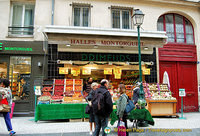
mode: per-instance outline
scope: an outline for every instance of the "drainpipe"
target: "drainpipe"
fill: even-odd
[[[52,12],[51,25],[54,25],[54,12],[55,0],[52,0]]]

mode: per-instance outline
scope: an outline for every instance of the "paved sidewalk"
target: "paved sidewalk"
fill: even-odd
[[[89,123],[87,122],[67,122],[63,120],[61,121],[42,121],[34,122],[33,117],[14,117],[12,120],[12,124],[14,129],[17,133],[17,135],[22,135],[24,136],[28,134],[33,134],[30,136],[39,135],[43,136],[48,135],[53,136],[53,135],[57,136],[58,135],[67,135],[67,134],[72,136],[77,135],[79,136],[84,135],[88,135],[89,129]],[[158,129],[192,129],[196,131],[194,132],[199,134],[197,135],[200,136],[200,130],[197,128],[200,128],[200,112],[195,112],[197,113],[186,113],[185,112],[184,117],[186,117],[186,120],[181,120],[177,118],[154,118],[155,124],[154,126],[145,127],[140,129],[145,129],[145,131],[149,131],[149,129],[153,129],[151,130]],[[0,117],[0,136],[6,135],[8,133],[6,127],[3,117]],[[112,127],[109,123],[109,127],[111,127],[111,130],[114,131],[114,127],[116,127],[116,121],[115,123]],[[132,127],[132,123],[128,122],[129,127]],[[140,135],[145,135],[145,133],[140,133]],[[116,133],[112,135],[116,135],[118,133]],[[152,136],[154,135],[156,134],[152,134]],[[135,135],[138,133],[134,134]]]

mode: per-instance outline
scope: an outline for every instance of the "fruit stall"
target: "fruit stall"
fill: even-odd
[[[162,84],[156,83],[158,84],[153,84],[143,83],[144,88],[145,96],[147,103],[147,107],[146,107],[153,117],[154,116],[177,116],[176,111],[176,107],[177,101],[175,97],[172,97],[172,94],[167,84]]]

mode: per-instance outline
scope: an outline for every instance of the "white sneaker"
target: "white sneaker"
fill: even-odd
[[[91,132],[90,130],[90,136],[94,135],[93,134],[92,130]]]

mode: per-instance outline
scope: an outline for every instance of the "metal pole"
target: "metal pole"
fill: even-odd
[[[140,27],[138,24],[137,28],[138,34],[138,50],[139,64],[139,82],[141,83],[140,88],[139,98],[142,99],[144,99],[144,94],[142,80],[142,74],[141,61],[141,54],[140,41]]]

